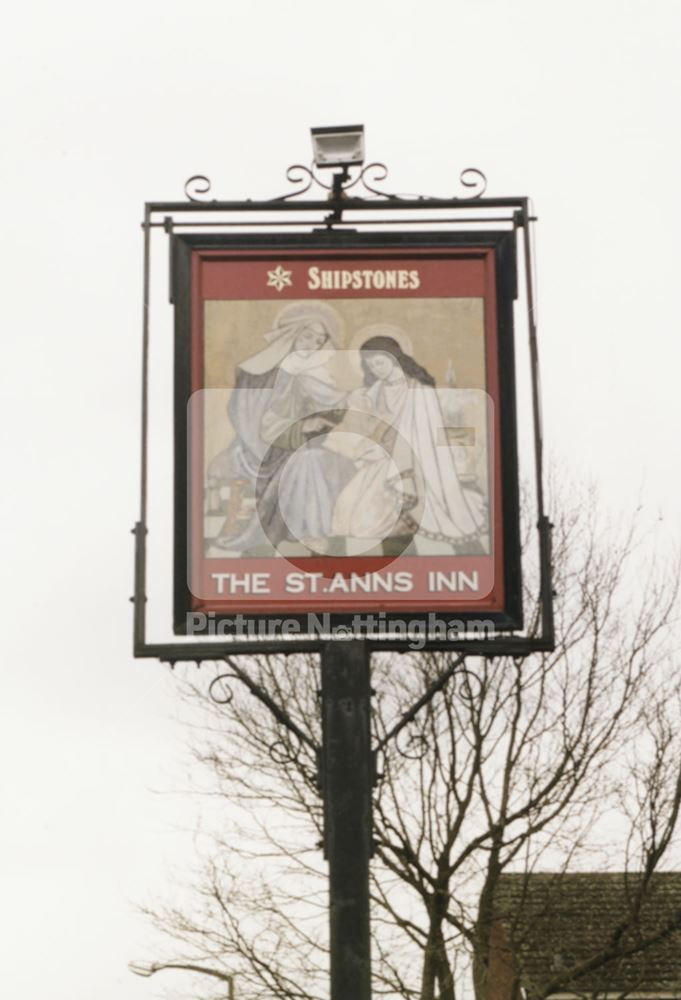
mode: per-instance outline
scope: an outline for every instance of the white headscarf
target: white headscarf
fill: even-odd
[[[292,375],[300,371],[319,367],[327,362],[332,351],[336,349],[339,343],[341,330],[341,321],[336,311],[326,303],[312,300],[291,303],[284,307],[277,317],[274,328],[263,336],[268,346],[240,364],[240,368],[249,374],[263,374],[282,364],[284,360],[293,350],[296,339],[305,328],[313,324],[322,327],[327,336],[323,349],[309,353],[295,352],[299,357],[291,357],[287,367],[292,365],[296,370]]]

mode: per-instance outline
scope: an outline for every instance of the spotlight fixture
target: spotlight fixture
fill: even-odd
[[[361,165],[364,160],[364,125],[355,125],[353,126],[338,126],[311,128],[315,165],[319,168],[342,167],[346,168],[353,165]]]

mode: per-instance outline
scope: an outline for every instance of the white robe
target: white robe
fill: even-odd
[[[355,406],[364,412],[364,435],[354,456],[359,470],[338,497],[332,520],[332,534],[355,538],[386,538],[390,536],[411,534],[440,544],[443,552],[450,552],[471,542],[486,544],[482,515],[468,501],[462,489],[446,434],[445,424],[436,390],[415,380],[406,378],[401,372],[390,382],[378,380],[355,401]]]

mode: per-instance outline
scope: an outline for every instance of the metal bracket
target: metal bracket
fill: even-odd
[[[454,675],[458,668],[465,660],[465,654],[461,653],[454,661],[426,691],[422,697],[410,708],[379,742],[376,748],[377,753],[383,750],[389,742],[393,739],[415,718],[419,711],[433,699],[435,695],[443,689]]]

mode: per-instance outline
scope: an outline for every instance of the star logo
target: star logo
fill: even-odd
[[[280,293],[284,287],[292,287],[292,272],[286,270],[279,264],[276,269],[268,272],[268,278],[267,287],[273,287]]]

